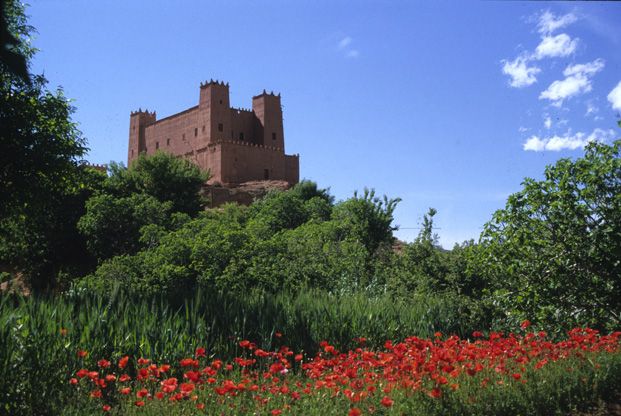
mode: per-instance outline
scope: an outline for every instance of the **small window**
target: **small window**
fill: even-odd
[[[135,124],[132,128],[132,130],[135,130],[135,126],[136,128]]]
[[[185,140],[185,133],[182,134],[182,139]]]
[[[167,142],[166,140],[167,144],[168,147],[170,144],[170,138],[167,138]]]
[[[223,125],[224,124],[220,123],[218,125],[218,130],[219,132],[223,132]]]
[[[134,151],[132,148],[131,153],[132,158],[134,155]]]
[[[276,133],[273,132],[272,135],[272,140],[276,140]]]
[[[203,125],[202,127],[202,131],[204,134],[205,130],[205,125]]]
[[[196,138],[197,134],[198,136],[198,128],[195,128],[194,134]]]
[[[159,142],[156,142],[156,150],[159,149]]]
[[[264,169],[264,179],[267,180],[269,179],[269,169]]]
[[[221,100],[219,100],[219,103],[222,104],[224,102]]]
[[[242,141],[244,140],[244,133],[242,132],[240,132],[239,136],[239,140]]]

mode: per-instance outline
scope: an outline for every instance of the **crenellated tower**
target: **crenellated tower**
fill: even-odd
[[[147,145],[145,135],[145,128],[150,125],[156,122],[156,112],[143,111],[140,109],[137,111],[131,112],[130,117],[129,137],[128,158],[128,167],[133,160],[137,158],[140,153],[147,153]]]
[[[207,132],[208,142],[213,142],[229,138],[232,128],[229,95],[229,87],[228,83],[211,80],[200,85],[199,111],[199,122],[206,126]]]
[[[262,145],[276,147],[284,150],[284,134],[282,113],[281,100],[280,94],[276,95],[272,92],[268,94],[264,89],[262,94],[253,97],[252,102],[252,109],[259,122],[255,129],[259,130],[255,132],[256,136],[263,139]]]

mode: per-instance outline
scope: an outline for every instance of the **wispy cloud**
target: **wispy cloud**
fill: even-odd
[[[355,49],[351,47],[353,40],[353,38],[349,36],[346,36],[340,40],[337,44],[337,49],[343,52],[343,56],[346,58],[357,58],[360,54],[359,50]]]
[[[509,86],[516,88],[521,88],[529,86],[533,84],[537,81],[537,75],[541,72],[540,68],[531,62],[548,58],[557,58],[566,57],[574,53],[578,44],[578,39],[572,39],[568,34],[564,33],[553,35],[553,32],[572,23],[577,19],[575,15],[571,14],[560,16],[556,16],[548,11],[544,11],[539,17],[537,23],[538,30],[541,35],[541,40],[534,52],[525,51],[513,60],[502,60],[502,72],[510,77]]]
[[[538,31],[543,35],[548,35],[555,31],[568,25],[575,22],[577,18],[573,13],[569,13],[561,16],[556,16],[548,10],[547,10],[539,16],[537,27],[538,25]]]
[[[597,128],[589,134],[578,132],[574,134],[568,132],[561,136],[557,135],[549,137],[541,137],[534,135],[527,139],[523,144],[523,150],[539,152],[542,151],[551,151],[572,150],[584,148],[587,144],[594,141],[603,142],[610,140],[614,137],[614,131]]]
[[[519,88],[525,87],[531,85],[537,81],[536,75],[542,70],[535,66],[528,66],[529,58],[526,56],[521,56],[512,61],[507,61],[505,60],[501,61],[503,64],[503,73],[510,76],[510,80],[509,83],[512,87]]]
[[[536,59],[563,57],[571,55],[576,49],[578,43],[577,39],[572,39],[569,35],[562,33],[555,36],[544,36],[535,51],[533,58]]]
[[[544,125],[546,129],[550,129],[552,125],[552,121],[550,117],[548,117],[550,116],[546,117],[544,121]]]
[[[611,104],[613,109],[621,112],[621,80],[614,89],[607,95],[607,99]]]
[[[592,88],[591,83],[591,78],[598,72],[604,68],[604,62],[601,58],[589,63],[572,65],[567,67],[563,73],[565,79],[555,81],[545,90],[540,94],[539,99],[546,99],[551,101],[554,106],[561,106],[564,100],[580,94],[590,92]]]
[[[348,37],[345,37],[339,41],[338,46],[339,49],[343,49],[350,45],[353,39],[351,37],[347,36]]]

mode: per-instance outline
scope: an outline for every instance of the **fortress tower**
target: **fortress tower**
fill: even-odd
[[[283,180],[292,185],[299,181],[299,155],[286,155],[285,150],[282,111],[280,95],[265,92],[252,98],[252,109],[230,108],[228,84],[212,80],[201,84],[198,105],[157,121],[156,112],[141,111],[131,112],[128,153],[128,167],[140,153],[152,154],[158,151],[164,151],[191,160],[204,170],[210,170],[211,174],[210,183],[220,183],[224,185],[235,185],[246,182],[261,180]]]

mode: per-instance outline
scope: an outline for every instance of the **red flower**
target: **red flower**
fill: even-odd
[[[282,410],[278,409],[275,409],[271,411],[271,414],[274,416],[276,416],[282,414]]]
[[[205,357],[206,355],[206,349],[202,347],[197,347],[195,351],[195,357],[197,358],[201,357]]]
[[[358,408],[353,408],[349,410],[348,416],[358,416],[362,415],[362,411]]]
[[[111,410],[111,406],[107,405],[103,405],[102,410],[105,412],[109,412]]]
[[[520,328],[524,330],[531,326],[531,322],[529,320],[525,320],[521,323]]]
[[[78,380],[75,378],[71,378],[69,381],[70,384],[74,385],[78,384]]]
[[[143,407],[145,404],[145,402],[143,401],[136,401],[135,404],[135,406],[139,407]]]
[[[121,388],[119,391],[119,393],[123,395],[127,395],[131,392],[131,388],[129,387],[124,387],[126,388]]]
[[[303,355],[301,354],[297,354],[296,356],[295,354],[294,360],[297,362],[301,361],[303,359]]]
[[[386,407],[391,407],[394,403],[394,402],[390,397],[386,396],[384,396],[381,401],[381,404]]]
[[[512,377],[516,380],[522,379],[520,378],[522,377],[520,373],[515,373],[511,375],[513,376]]]
[[[275,332],[274,334],[276,338],[280,338],[282,337],[282,333],[278,332]]]
[[[124,356],[124,357],[120,359],[118,363],[118,367],[121,369],[123,369],[127,366],[129,359],[129,357],[128,356]]]
[[[97,362],[97,363],[100,368],[106,368],[110,366],[110,361],[103,359],[102,359]]]
[[[429,396],[433,398],[440,398],[442,395],[442,391],[441,389],[436,387],[437,388],[434,388],[429,392]]]
[[[143,388],[144,389],[140,389],[136,394],[136,397],[139,398],[143,398],[147,396],[149,394],[147,389]]]
[[[88,354],[88,352],[84,350],[78,350],[77,352],[77,356],[80,358],[85,358]]]

